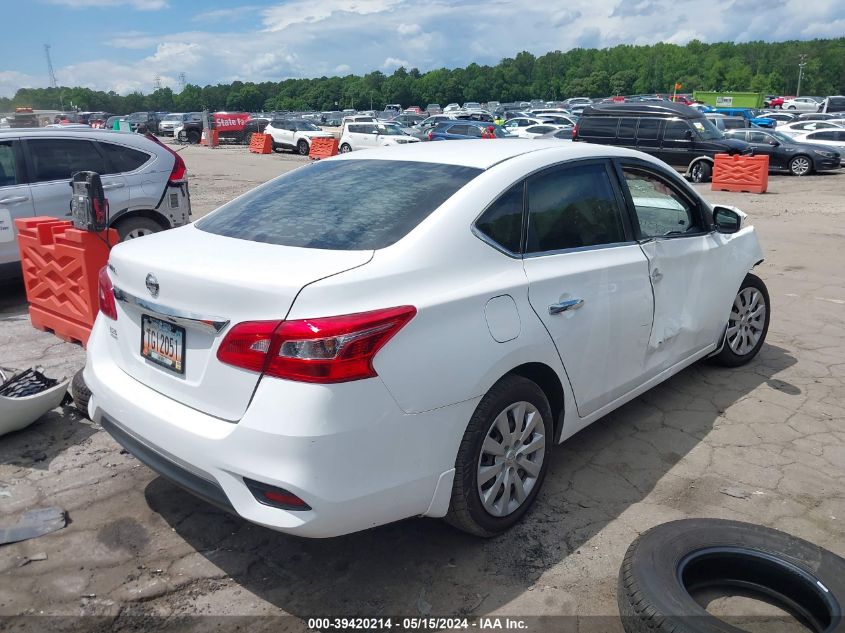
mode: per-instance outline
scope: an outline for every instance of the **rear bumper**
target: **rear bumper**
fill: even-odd
[[[404,414],[379,378],[327,386],[272,379],[261,380],[245,416],[237,423],[223,421],[181,404],[141,384],[115,364],[107,347],[112,343],[103,317],[97,319],[89,343],[85,380],[92,393],[88,413],[122,445],[152,469],[200,497],[262,526],[302,536],[328,538],[418,515],[443,516],[448,509],[458,445],[478,400],[473,400],[419,414]],[[312,507],[306,511],[282,510],[259,503],[244,483],[244,477],[291,491]]]

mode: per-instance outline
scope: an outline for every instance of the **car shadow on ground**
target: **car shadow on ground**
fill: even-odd
[[[0,281],[0,320],[9,319],[28,315],[28,305],[26,299],[25,289],[22,280],[11,280],[7,281]]]
[[[68,450],[81,444],[98,431],[71,404],[47,412],[31,425],[0,437],[0,464],[9,464],[37,470],[48,470],[53,459]]]
[[[532,511],[512,531],[491,540],[473,538],[453,529],[441,520],[412,519],[335,539],[312,540],[293,537],[250,524],[200,502],[160,477],[152,481],[144,491],[148,502],[179,535],[246,590],[288,612],[303,618],[333,614],[370,616],[383,615],[485,615],[502,608],[534,587],[537,578],[586,546],[609,523],[646,498],[659,485],[663,489],[677,487],[683,496],[708,467],[694,452],[726,409],[765,383],[790,394],[800,393],[800,389],[774,377],[797,361],[784,350],[767,344],[757,359],[747,367],[731,370],[704,363],[696,364],[567,440],[553,451],[547,479]],[[631,528],[609,537],[620,540],[621,553],[637,533]],[[648,514],[644,520],[658,523],[666,520]]]

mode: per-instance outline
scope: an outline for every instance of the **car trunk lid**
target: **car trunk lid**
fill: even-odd
[[[113,249],[109,261],[109,274],[115,289],[118,319],[109,323],[112,333],[112,354],[117,364],[127,373],[149,387],[188,406],[223,419],[235,421],[244,415],[259,378],[259,374],[219,362],[215,355],[218,347],[229,328],[242,321],[284,320],[300,288],[315,281],[367,263],[374,251],[338,251],[280,246],[215,235],[189,225],[124,243]],[[142,350],[142,328],[145,332],[146,350]]]

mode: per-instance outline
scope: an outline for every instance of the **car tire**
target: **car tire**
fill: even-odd
[[[352,151],[352,150],[351,146],[347,143],[342,143],[339,149],[341,154],[342,153],[348,153]]]
[[[713,358],[720,366],[735,367],[749,363],[757,354],[765,341],[769,325],[771,312],[769,294],[765,283],[756,275],[748,273],[743,281],[733,302],[722,348]]]
[[[198,144],[201,140],[201,133],[196,130],[191,130],[186,133],[187,142],[190,144]]]
[[[811,174],[813,171],[813,165],[812,160],[807,156],[803,155],[799,155],[792,158],[789,163],[789,170],[792,175],[797,176],[803,176]]]
[[[309,153],[309,146],[308,142],[302,139],[297,142],[297,151],[299,155],[303,156],[307,156]]]
[[[83,373],[83,369],[79,369],[74,375],[71,382],[71,395],[73,399],[74,405],[82,415],[88,418],[88,404],[91,396],[91,392],[88,388],[84,380]]]
[[[275,152],[282,153],[284,149],[281,145],[277,144],[273,139],[272,144],[272,150]]]
[[[697,161],[690,169],[690,180],[695,183],[704,183],[709,182],[712,176],[712,167],[710,163],[706,161]]]
[[[118,232],[121,242],[159,232],[163,230],[161,225],[154,219],[142,216],[134,216],[118,222],[115,226]]]
[[[788,106],[787,110],[796,110],[796,106],[792,105],[794,106]]]
[[[640,535],[628,548],[619,573],[617,599],[623,627],[627,633],[740,633],[749,629],[741,625],[743,616],[737,616],[737,626],[709,614],[695,596],[701,590],[718,591],[762,598],[805,620],[808,629],[844,633],[845,622],[836,616],[845,597],[845,559],[813,544],[785,533],[763,526],[721,519],[685,519],[661,524]]]
[[[455,474],[450,507],[445,520],[453,526],[476,536],[491,537],[506,531],[520,520],[532,504],[542,485],[548,466],[553,430],[552,414],[546,395],[537,384],[521,376],[508,375],[497,382],[481,400],[471,418],[460,444],[455,464]],[[506,450],[504,454],[493,455],[492,450]],[[519,500],[518,490],[522,490],[523,500]],[[521,483],[517,485],[512,477],[517,477]],[[527,492],[525,484],[531,484]],[[525,439],[520,436],[529,433]]]

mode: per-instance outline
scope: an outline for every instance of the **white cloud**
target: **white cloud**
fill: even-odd
[[[22,88],[37,87],[46,85],[45,79],[41,77],[37,77],[14,71],[0,71],[0,97],[12,97],[18,89]]]
[[[410,24],[400,23],[397,28],[397,32],[401,35],[413,35],[417,34],[421,32],[421,27],[417,24]]]
[[[335,67],[334,72],[339,75],[346,75],[352,73],[352,67],[347,64],[341,64]]]
[[[310,0],[295,0],[271,8],[264,11],[264,25],[268,31],[280,31],[297,24],[321,22],[338,13],[348,13],[360,15],[368,15],[381,13],[403,3],[403,0],[321,0],[317,2]]]
[[[82,9],[94,7],[109,7],[126,6],[143,11],[151,11],[165,9],[169,7],[167,0],[47,0],[50,4],[60,5],[78,9]]]
[[[411,65],[408,61],[391,57],[387,57],[384,61],[381,67],[385,69],[395,69],[403,66],[407,68]]]
[[[253,5],[247,5],[236,7],[212,10],[197,14],[191,19],[196,22],[210,22],[229,21],[241,19],[249,17],[257,11],[260,7]]]

